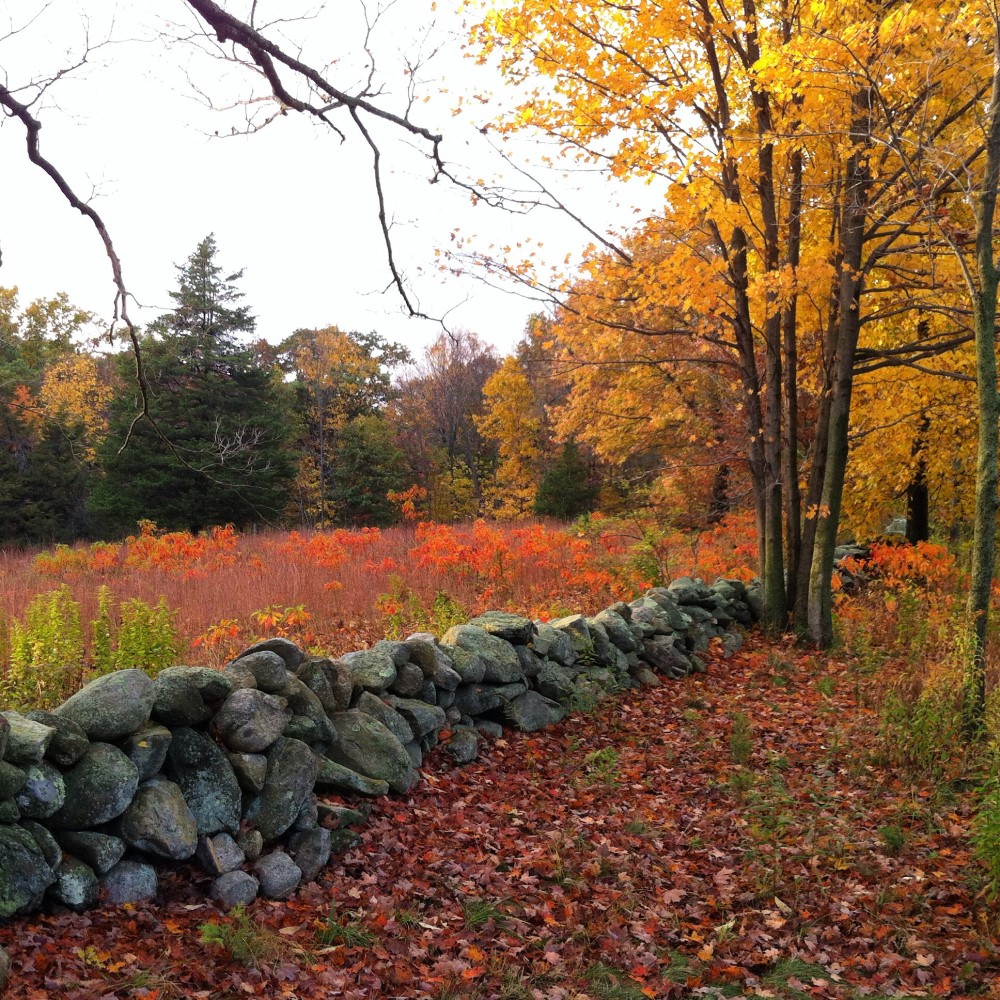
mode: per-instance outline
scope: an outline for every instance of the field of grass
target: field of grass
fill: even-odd
[[[335,655],[390,635],[425,629],[441,632],[456,621],[494,607],[547,618],[578,611],[595,611],[617,599],[630,599],[649,586],[687,573],[712,578],[729,573],[748,578],[754,556],[744,519],[738,519],[701,536],[654,530],[650,526],[595,518],[577,526],[542,522],[403,525],[386,530],[242,533],[219,527],[196,537],[184,532],[162,533],[149,524],[125,542],[0,551],[0,611],[7,626],[23,619],[33,599],[64,586],[79,609],[85,657],[92,657],[89,623],[97,619],[99,589],[105,586],[114,606],[135,598],[153,606],[162,599],[175,615],[180,663],[220,664],[248,643],[265,636],[285,635],[312,649]]]

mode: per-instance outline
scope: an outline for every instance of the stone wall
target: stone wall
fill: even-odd
[[[226,906],[251,902],[258,894],[280,900],[317,875],[333,854],[351,847],[373,797],[406,793],[418,780],[423,755],[440,743],[457,764],[475,760],[481,739],[510,727],[530,733],[613,692],[705,670],[701,656],[715,639],[726,656],[742,643],[739,628],[756,620],[757,595],[736,581],[718,581],[710,587],[686,578],[590,617],[575,615],[546,623],[492,611],[442,635],[418,634],[332,659],[307,655],[287,639],[258,642],[220,670],[180,666],[164,670],[153,680],[140,670],[125,670],[96,678],[54,711],[0,712],[0,918],[48,907],[82,911],[97,904],[133,902],[156,894],[156,862],[195,860],[214,877],[212,894]]]

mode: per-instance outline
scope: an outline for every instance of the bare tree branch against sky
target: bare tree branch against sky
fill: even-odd
[[[542,243],[558,261],[590,240],[566,215],[472,209],[470,194],[480,186],[501,190],[506,179],[523,187],[524,177],[509,169],[481,129],[495,113],[495,99],[469,100],[498,86],[488,70],[463,57],[464,31],[457,4],[435,8],[428,0],[366,8],[361,2],[292,12],[286,3],[221,4],[208,0],[189,0],[183,5],[112,5],[92,0],[10,0],[0,18],[0,85],[39,122],[46,155],[74,191],[100,214],[123,262],[138,323],[161,312],[174,265],[205,232],[215,232],[225,261],[247,268],[246,289],[266,338],[279,339],[297,327],[335,323],[345,328],[373,329],[414,344],[434,337],[440,316],[504,345],[519,337],[533,301],[493,290],[480,281],[437,270],[435,251],[459,239],[482,246]],[[8,103],[0,132],[4,181],[0,213],[1,285],[19,285],[26,297],[66,290],[72,299],[110,319],[108,268],[100,247],[24,156],[24,135]],[[593,225],[606,226],[611,206],[607,194],[595,199],[585,187],[566,196]]]

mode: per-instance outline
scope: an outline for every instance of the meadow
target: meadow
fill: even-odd
[[[708,532],[689,534],[594,515],[573,525],[536,521],[505,525],[480,521],[457,525],[411,523],[385,529],[237,533],[230,527],[217,527],[198,535],[160,531],[148,521],[123,542],[62,545],[41,549],[8,549],[0,554],[3,668],[9,704],[41,696],[48,704],[68,694],[89,672],[124,666],[164,667],[168,660],[195,665],[220,665],[255,640],[280,634],[313,651],[333,655],[422,629],[441,633],[454,623],[492,608],[550,618],[579,611],[588,612],[619,599],[631,599],[647,587],[684,575],[751,577],[755,554],[746,518],[736,518]],[[158,633],[128,637],[133,653],[112,660],[101,646],[114,642],[137,609],[143,613],[133,629]]]

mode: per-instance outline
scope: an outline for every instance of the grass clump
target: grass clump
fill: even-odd
[[[732,725],[729,738],[730,748],[733,760],[738,765],[743,766],[749,762],[753,749],[753,732],[749,717],[743,712],[736,712],[731,715]]]
[[[476,930],[481,928],[492,921],[496,924],[500,924],[505,920],[505,916],[501,908],[494,901],[475,899],[464,903],[462,907],[465,927],[471,930]]]
[[[223,922],[207,922],[199,926],[199,941],[208,948],[220,948],[228,953],[234,961],[249,968],[259,969],[288,959],[292,954],[301,953],[302,949],[296,946],[286,938],[271,930],[249,914],[244,905],[237,905]]]
[[[789,985],[789,980],[796,980],[808,986],[812,979],[828,979],[828,974],[822,966],[813,963],[809,963],[797,958],[789,958],[781,961],[762,977],[762,986],[781,989],[789,995],[796,998],[808,998],[809,994]]]
[[[611,747],[606,747],[590,752],[584,758],[584,763],[587,769],[587,774],[595,780],[610,784],[615,783],[619,779],[618,768],[620,757],[619,753]]]
[[[355,920],[341,920],[336,918],[331,910],[325,927],[319,931],[318,940],[324,946],[342,945],[348,947],[371,948],[375,942],[375,935],[360,922]]]
[[[598,962],[588,967],[584,973],[584,977],[588,983],[591,994],[598,1000],[647,1000],[648,996],[635,981],[631,980],[625,972],[607,964]]]

